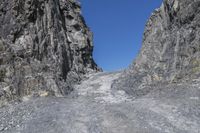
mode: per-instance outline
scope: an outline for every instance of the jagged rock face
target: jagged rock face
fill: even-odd
[[[125,72],[123,77],[116,82],[115,86],[119,88],[129,89],[132,88],[139,88],[143,87],[148,84],[152,84],[158,82],[177,82],[194,79],[200,77],[200,12],[200,0],[164,0],[162,6],[154,12],[148,21],[145,29],[142,48],[139,55],[129,69]]]
[[[10,100],[27,95],[54,95],[59,96],[67,94],[71,90],[71,86],[76,82],[82,78],[85,73],[99,70],[93,60],[92,55],[93,48],[92,35],[83,18],[80,11],[80,4],[74,0],[1,0],[0,3],[0,77],[0,101],[5,100]]]

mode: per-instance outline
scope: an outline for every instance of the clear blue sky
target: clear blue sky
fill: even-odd
[[[93,55],[96,62],[104,71],[110,71],[119,70],[128,67],[132,62],[137,55],[141,47],[143,34],[145,25],[147,21],[154,9],[159,8],[163,0],[80,0],[82,7],[82,12],[87,24],[90,28],[94,34],[94,50]]]

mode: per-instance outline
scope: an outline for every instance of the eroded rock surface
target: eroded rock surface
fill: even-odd
[[[144,88],[150,84],[154,84],[164,82],[170,83],[177,82],[182,82],[189,81],[193,79],[198,79],[200,75],[200,10],[200,0],[164,0],[162,6],[158,9],[156,9],[147,22],[144,34],[142,48],[138,56],[130,68],[125,71],[123,75],[113,86],[117,88],[127,90],[128,93],[146,93],[150,90]]]
[[[92,35],[83,18],[81,15],[80,4],[74,0],[1,0],[0,3],[0,78],[0,104],[4,102],[28,95],[43,96],[50,95],[61,96],[69,93],[72,89],[72,85],[82,79],[84,74],[94,71],[98,71],[99,70],[93,60],[92,55],[93,48]]]

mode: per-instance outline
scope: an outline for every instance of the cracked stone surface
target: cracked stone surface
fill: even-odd
[[[136,93],[139,88],[142,89],[143,87],[145,92],[145,86],[150,84],[154,84],[162,82],[172,83],[185,82],[195,79],[199,79],[200,75],[200,24],[200,0],[163,0],[161,7],[155,10],[150,17],[147,22],[144,33],[143,38],[143,42],[142,47],[137,57],[129,68],[125,70],[124,74],[117,80],[113,86],[114,87],[125,90],[129,93]]]
[[[73,85],[84,78],[84,74],[98,71],[100,70],[95,63],[92,57],[93,47],[93,37],[92,33],[87,26],[81,14],[81,5],[75,0],[1,0],[0,3],[0,78],[0,106],[12,100],[20,99],[25,96],[34,96],[53,95],[59,97],[67,94],[73,90]]]

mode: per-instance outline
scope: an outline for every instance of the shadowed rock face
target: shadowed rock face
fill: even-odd
[[[142,88],[148,84],[151,84],[159,82],[177,82],[189,80],[198,78],[200,75],[200,11],[200,0],[164,0],[162,5],[159,9],[155,10],[147,22],[144,34],[142,48],[138,56],[132,65],[126,71],[123,75],[113,86],[119,88],[130,90],[134,88]]]
[[[3,102],[27,95],[52,95],[61,96],[66,94],[72,90],[71,86],[82,78],[85,73],[94,72],[99,70],[92,57],[93,45],[92,38],[92,34],[86,25],[84,20],[80,12],[80,4],[73,0],[1,0],[0,3],[0,78],[0,101]]]

